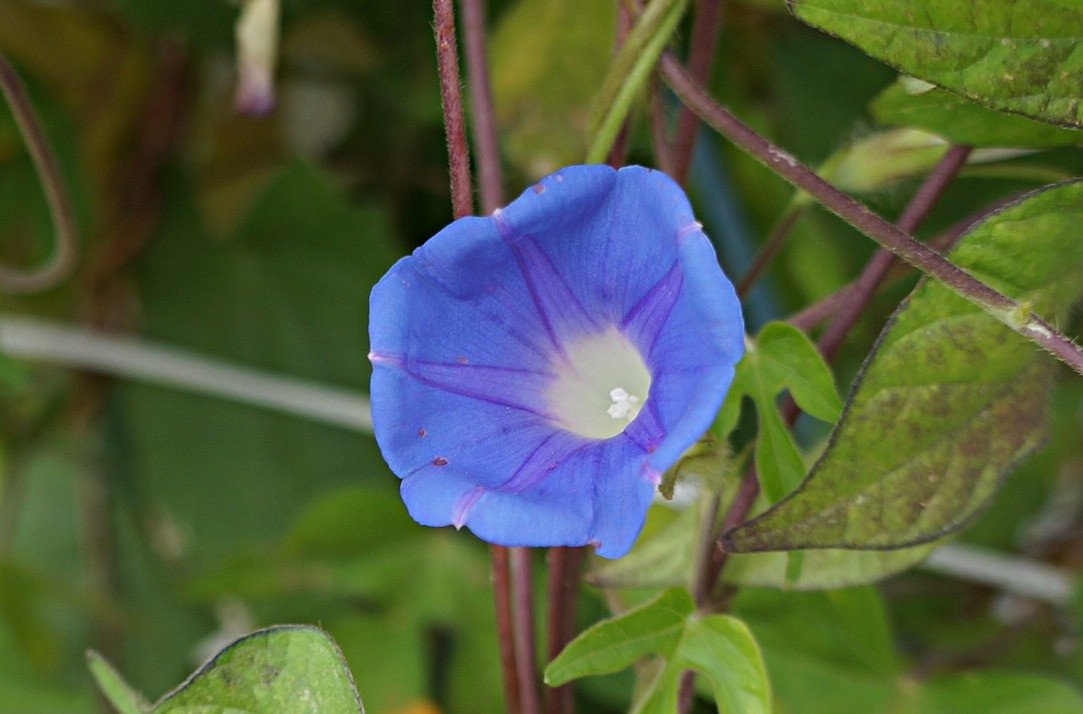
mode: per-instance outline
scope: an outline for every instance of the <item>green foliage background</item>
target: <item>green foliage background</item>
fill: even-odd
[[[362,393],[367,389],[367,294],[383,271],[450,220],[445,150],[428,3],[285,0],[278,111],[263,120],[237,117],[231,106],[234,4],[225,0],[128,0],[58,3],[0,0],[0,46],[24,76],[75,195],[82,235],[79,270],[64,287],[33,298],[0,297],[0,310],[126,333],[206,356]],[[0,712],[91,712],[100,707],[84,650],[97,649],[150,701],[166,693],[229,639],[275,623],[316,623],[335,638],[369,712],[490,712],[503,708],[486,548],[467,533],[424,531],[406,516],[393,478],[368,435],[218,398],[142,383],[76,374],[60,366],[2,360],[0,374]],[[736,650],[753,652],[749,678],[766,668],[777,712],[1082,712],[1083,654],[1079,641],[1083,602],[1057,607],[1015,599],[964,581],[912,570],[874,586],[811,592],[792,590],[860,583],[919,561],[923,550],[858,554],[808,550],[802,564],[784,556],[738,556],[726,576],[742,588],[730,616],[696,621],[675,591],[680,633],[723,628]],[[914,97],[892,69],[928,59],[920,41],[882,63],[798,21],[776,0],[728,2],[713,91],[752,125],[888,216],[896,215],[944,146],[883,131],[913,127],[985,149],[1018,146],[1032,151],[986,156],[963,171],[920,232],[929,237],[995,201],[1083,173],[1079,131],[990,110],[1027,111],[1029,99],[992,84],[981,106],[939,89]],[[614,9],[609,0],[510,0],[490,3],[493,72],[509,195],[555,167],[583,160],[591,105],[612,56]],[[1083,560],[1083,382],[1023,347],[1019,368],[1053,373],[1049,438],[1011,474],[991,506],[965,530],[962,540],[1076,569]],[[786,183],[714,137],[704,137],[695,156],[689,191],[728,271],[736,277],[793,197]],[[819,208],[809,208],[747,308],[752,333],[851,281],[875,246]],[[9,112],[0,109],[0,261],[30,265],[48,253],[53,230],[40,187]],[[695,531],[697,514],[657,507],[629,567],[596,567],[593,583],[619,585],[608,601],[633,605],[687,579],[688,557],[647,542],[661,533],[680,551]],[[771,370],[769,350],[742,384],[758,410],[727,413],[739,436],[760,428],[782,440],[755,458],[774,464],[779,500],[824,446],[825,422],[801,421],[794,442],[771,415],[778,390],[800,391]],[[1078,121],[1079,33],[1072,4],[1033,1],[1034,6],[1063,6],[1067,76],[1048,79],[1057,96],[1037,113],[1055,125]],[[844,394],[890,312],[915,284],[909,277],[883,292],[844,347],[834,375]],[[865,48],[889,44],[842,0],[793,2],[796,14]],[[632,678],[626,673],[579,680],[577,695],[582,711],[621,712],[632,703]],[[696,642],[662,638],[656,648],[622,650],[622,665],[650,652],[693,667]],[[631,160],[653,163],[645,106],[634,105]],[[803,392],[818,418],[835,418],[838,398],[829,382]],[[601,590],[591,584],[580,597],[580,629],[608,615]],[[1054,305],[1068,334],[1081,332],[1068,309],[1083,279],[1076,269]],[[969,35],[959,50],[1011,72],[1010,61]],[[928,65],[948,89],[958,89],[951,56]],[[1025,382],[1001,407],[1036,409]],[[788,368],[813,373],[799,346],[786,349]],[[933,297],[911,308],[941,310],[953,298]],[[728,675],[706,669],[704,695]],[[992,347],[983,374],[1005,367]],[[567,676],[617,671],[614,661]],[[789,335],[770,325],[763,333],[786,346]],[[1028,54],[1042,38],[1018,38]],[[1078,190],[1063,212],[1079,212]],[[905,32],[935,44],[919,27]]]

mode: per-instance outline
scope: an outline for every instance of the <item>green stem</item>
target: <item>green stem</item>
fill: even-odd
[[[586,159],[588,163],[600,163],[606,159],[636,98],[653,72],[658,59],[688,7],[689,0],[653,0],[640,15],[632,31],[618,53],[596,99],[596,108],[590,123],[591,142]]]

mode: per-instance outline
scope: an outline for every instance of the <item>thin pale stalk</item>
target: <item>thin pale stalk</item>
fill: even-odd
[[[540,714],[540,691],[538,673],[536,665],[536,641],[534,627],[534,606],[533,573],[530,549],[523,547],[509,547],[512,585],[513,619],[515,635],[514,640],[516,656],[518,687],[520,692],[520,713],[525,714]]]
[[[935,278],[1012,329],[1045,349],[1083,376],[1083,349],[1036,314],[947,260],[930,247],[916,240],[822,178],[812,170],[753,130],[717,102],[689,75],[672,54],[665,53],[660,61],[663,75],[680,98],[713,128],[769,167],[773,171],[807,193],[842,219],[923,272]]]
[[[0,52],[0,90],[9,105],[34,165],[44,192],[55,229],[54,247],[48,263],[29,272],[0,266],[0,290],[12,294],[29,294],[41,292],[55,287],[69,276],[74,266],[76,257],[77,228],[69,190],[61,172],[53,149],[45,133],[40,119],[18,74],[5,55]]]
[[[489,214],[504,203],[503,180],[487,56],[485,3],[481,0],[460,0],[462,11],[467,72],[472,113],[472,122],[481,209],[484,214]]]
[[[434,26],[442,104],[449,159],[450,184],[453,215],[457,218],[473,214],[469,149],[465,127],[461,89],[453,0],[434,0]]]
[[[696,0],[692,31],[687,62],[689,73],[704,85],[708,83],[714,63],[716,48],[721,27],[722,13],[722,0]],[[700,119],[687,107],[683,105],[678,116],[676,133],[672,151],[673,178],[679,183],[685,183],[690,166]]]

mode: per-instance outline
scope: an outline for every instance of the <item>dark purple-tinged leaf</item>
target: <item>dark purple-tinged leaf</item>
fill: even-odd
[[[987,502],[1009,469],[1043,439],[1049,377],[1054,364],[1001,324],[937,282],[923,281],[893,316],[865,365],[826,450],[798,491],[724,537],[728,549],[735,552],[813,548],[898,548],[930,541],[961,528]],[[1062,317],[1083,292],[1083,243],[1077,237],[1083,214],[1083,182],[1075,181],[1035,192],[986,219],[964,237],[951,256],[953,261],[1049,317]]]

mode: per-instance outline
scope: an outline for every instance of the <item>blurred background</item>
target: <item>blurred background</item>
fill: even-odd
[[[26,83],[73,197],[79,232],[77,262],[59,286],[31,296],[0,295],[0,333],[27,335],[54,347],[84,328],[106,335],[92,355],[39,348],[36,359],[0,354],[0,712],[92,712],[101,709],[83,660],[86,648],[98,649],[152,700],[173,687],[218,646],[259,625],[308,621],[326,628],[343,648],[370,712],[488,712],[502,708],[486,549],[468,533],[425,531],[410,521],[355,402],[367,390],[367,292],[391,263],[440,229],[451,215],[429,3],[283,0],[275,108],[264,116],[246,116],[235,109],[238,3],[227,0],[0,0],[0,46]],[[781,702],[805,702],[797,711],[833,711],[827,691],[806,691],[811,674],[870,698],[900,660],[917,673],[969,666],[1012,667],[1081,681],[1080,602],[1043,603],[919,571],[852,595],[849,619],[829,617],[831,595],[749,591],[740,606],[762,642]],[[894,71],[788,17],[781,0],[728,2],[714,89],[740,116],[814,166],[879,131],[866,104],[896,79]],[[492,63],[508,196],[550,170],[582,160],[587,111],[613,51],[614,4],[608,0],[501,0],[489,3]],[[992,508],[965,536],[968,541],[1074,569],[1083,558],[1083,382],[1061,378],[1055,395],[1052,439],[1014,474]],[[695,155],[689,191],[729,273],[740,276],[792,196],[787,184],[706,134]],[[874,245],[822,211],[803,215],[784,251],[747,303],[750,328],[791,313],[853,279]],[[6,105],[0,108],[0,264],[31,267],[47,260],[55,231],[33,163]],[[1078,147],[997,158],[966,169],[925,226],[933,235],[991,202],[1083,171]],[[862,156],[886,169],[851,188],[889,217],[900,211],[930,160],[877,147]],[[335,390],[301,394],[300,403],[346,401],[340,416],[242,403],[228,388],[269,375]],[[913,281],[889,289],[849,341],[837,373],[844,389],[890,310]],[[583,681],[579,693],[585,711],[619,711],[627,705],[631,680],[627,675]],[[630,162],[653,164],[643,110],[632,130]],[[207,377],[201,389],[136,373],[157,368]],[[132,360],[93,374],[75,368],[97,355],[124,353]],[[606,612],[600,595],[587,587],[579,611],[584,626]],[[296,385],[278,380],[248,390],[277,393]],[[801,438],[812,444],[824,434],[807,424]]]

